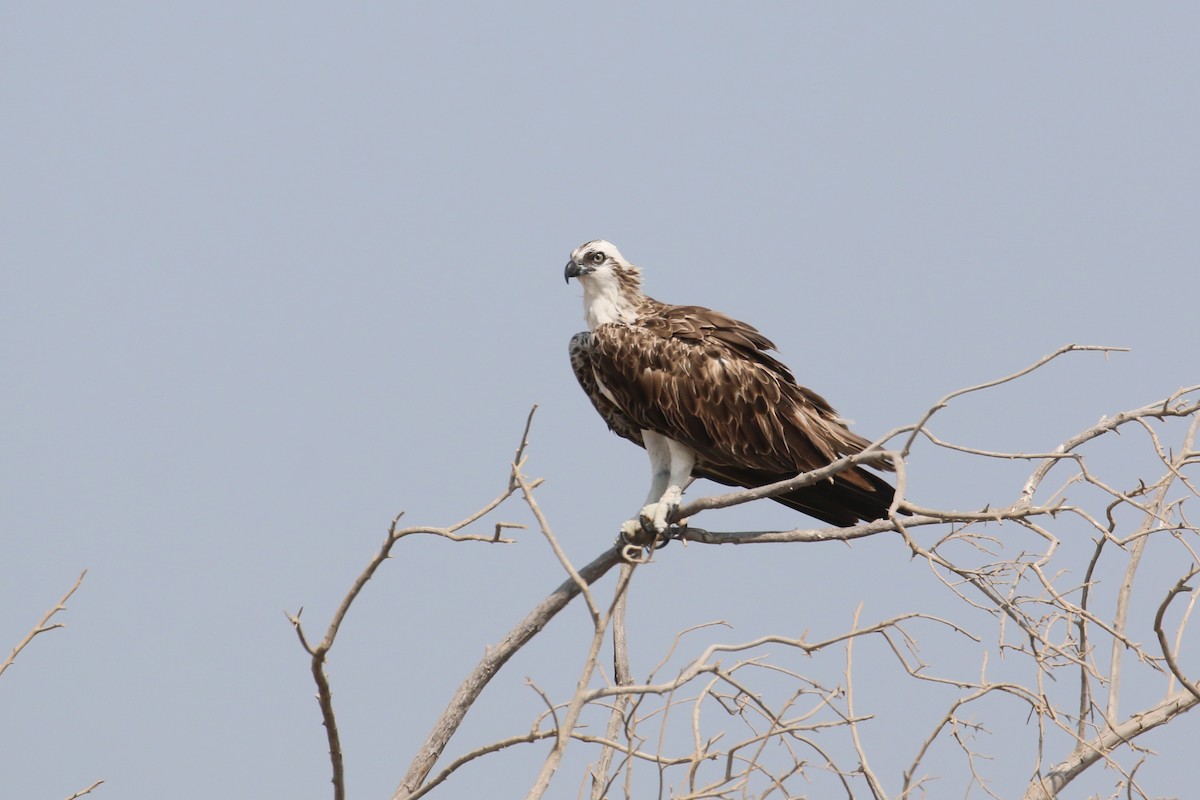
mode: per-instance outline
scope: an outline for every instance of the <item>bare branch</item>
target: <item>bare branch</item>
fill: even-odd
[[[718,532],[690,526],[681,527],[673,531],[678,539],[706,544],[757,544],[803,542],[848,541],[888,532],[901,532],[905,529],[950,523],[1015,521],[1041,516],[1052,516],[1065,510],[1062,506],[1011,506],[1007,508],[975,512],[942,511],[907,505],[913,514],[907,517],[871,521],[848,527],[829,527],[813,529],[794,529],[786,531],[750,531]],[[759,498],[754,497],[741,499],[742,491],[711,499],[735,498],[735,502],[713,507],[722,507]],[[698,503],[708,499],[703,497]]]
[[[588,588],[588,582],[583,579],[572,564],[551,529],[533,495],[531,486],[521,473],[518,465],[513,463],[512,470],[513,480],[521,490],[525,499],[536,519],[540,529],[563,568],[577,584],[594,622],[598,621],[600,617],[600,612]]]
[[[49,624],[51,619],[60,612],[67,610],[67,602],[79,587],[87,573],[85,568],[71,587],[59,600],[54,607],[47,611],[39,621],[14,648],[10,654],[0,666],[0,676],[15,662],[17,657],[36,636],[63,627],[63,623]]]
[[[534,404],[531,408],[526,420],[519,444],[513,457],[512,464],[519,465],[523,463],[524,457],[524,452],[528,445],[528,439],[534,414],[538,408],[538,404]],[[509,487],[509,491],[512,492],[517,488],[516,473],[515,469],[510,478]]]
[[[1154,628],[1164,657],[1170,670],[1185,689],[1193,695],[1200,702],[1200,689],[1195,682],[1188,679],[1178,665],[1172,648],[1168,642],[1163,626],[1163,620],[1166,612],[1173,599],[1180,593],[1193,591],[1193,587],[1185,585],[1191,578],[1200,573],[1200,566],[1193,566],[1191,570],[1173,586],[1159,606],[1154,619]]]
[[[105,782],[104,780],[98,780],[81,791],[77,792],[66,798],[66,800],[76,800],[79,798],[89,794]]]
[[[384,541],[355,580],[334,613],[323,638],[318,644],[312,645],[304,632],[300,618],[302,610],[288,617],[304,650],[310,657],[310,670],[317,688],[317,697],[327,738],[335,800],[345,800],[345,781],[344,760],[337,722],[332,700],[332,690],[325,668],[328,654],[334,644],[341,625],[355,601],[383,563],[390,558],[393,549],[400,540],[408,536],[419,534],[435,535],[455,541],[476,541],[494,543],[508,543],[512,540],[501,539],[500,532],[503,527],[513,527],[512,523],[497,523],[493,537],[457,532],[484,517],[514,494],[519,486],[528,495],[536,485],[518,481],[518,466],[523,456],[533,415],[536,410],[536,404],[529,413],[524,427],[507,489],[477,511],[455,524],[445,528],[415,527],[400,530],[397,526],[404,512],[396,515],[391,521]]]
[[[845,670],[847,713],[848,724],[855,751],[859,759],[859,768],[876,800],[886,800],[886,794],[878,778],[870,767],[868,758],[860,740],[858,726],[854,710],[853,655],[853,647],[858,629],[859,618],[862,608],[861,604],[855,610],[850,634],[846,638],[846,655]]]
[[[1193,415],[1200,409],[1200,402],[1184,403],[1181,399],[1186,395],[1200,391],[1200,384],[1179,390],[1166,400],[1155,402],[1141,408],[1120,413],[1093,426],[1062,443],[1055,451],[1059,455],[1075,451],[1084,444],[1112,431],[1116,431],[1125,424],[1147,418],[1164,419],[1170,417],[1185,417]],[[1048,473],[1061,459],[1057,456],[1048,459],[1031,475],[1022,492],[1022,499],[1028,503]]]
[[[1131,348],[1068,344],[1049,354],[1023,369],[1003,377],[951,392],[943,397],[929,409],[913,428],[912,432],[901,451],[901,457],[907,457],[915,439],[923,430],[928,422],[937,412],[946,407],[952,399],[971,393],[987,389],[1016,380],[1038,369],[1066,353],[1083,351],[1116,352],[1127,352]]]
[[[1150,709],[1132,716],[1124,723],[1107,729],[1100,735],[1088,741],[1044,775],[1036,776],[1025,791],[1024,800],[1052,800],[1068,784],[1082,773],[1085,769],[1103,758],[1114,749],[1131,741],[1138,736],[1166,723],[1200,703],[1196,697],[1187,691],[1180,691]]]

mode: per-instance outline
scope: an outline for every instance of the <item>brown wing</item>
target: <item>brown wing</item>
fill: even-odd
[[[588,332],[580,332],[572,337],[569,346],[569,351],[572,368],[581,387],[611,431],[644,448],[641,429],[617,408],[599,389],[591,362],[592,333]]]
[[[617,407],[636,427],[653,430],[689,446],[704,463],[789,475],[823,466],[841,455],[858,452],[869,442],[848,430],[824,398],[796,384],[789,370],[765,351],[774,345],[753,327],[716,312],[696,306],[669,306],[653,303],[634,325],[601,325],[592,336],[592,364],[599,380],[611,391]],[[847,479],[858,482],[852,472]]]

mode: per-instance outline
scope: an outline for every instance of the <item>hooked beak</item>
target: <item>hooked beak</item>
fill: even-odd
[[[569,261],[566,265],[564,272],[565,281],[569,283],[569,280],[573,277],[579,277],[588,275],[595,270],[584,265],[580,265],[573,261]]]

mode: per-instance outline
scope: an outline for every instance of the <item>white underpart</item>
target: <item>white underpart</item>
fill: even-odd
[[[584,290],[584,300],[585,318],[590,330],[594,331],[599,325],[618,322],[629,323],[634,321],[637,314],[628,299],[621,294],[618,281],[610,266],[605,265],[590,275],[580,277],[580,281]]]
[[[642,430],[642,436],[651,464],[652,479],[645,506],[640,510],[638,518],[627,521],[621,527],[627,537],[634,536],[647,526],[651,526],[659,535],[667,531],[670,516],[680,505],[683,488],[690,476],[695,463],[695,455],[691,449],[665,436],[649,430]]]

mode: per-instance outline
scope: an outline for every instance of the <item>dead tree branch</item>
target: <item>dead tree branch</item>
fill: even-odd
[[[398,524],[403,512],[392,519],[383,543],[370,559],[336,609],[321,641],[313,646],[308,639],[301,623],[302,609],[286,616],[293,626],[301,645],[310,657],[310,670],[317,688],[317,697],[327,738],[335,800],[345,800],[345,779],[344,760],[337,721],[332,699],[332,691],[325,665],[341,626],[355,601],[383,563],[390,558],[395,545],[406,537],[420,534],[433,535],[457,542],[471,541],[493,543],[512,543],[500,535],[503,528],[519,528],[524,526],[506,522],[496,523],[494,536],[459,533],[497,508],[520,489],[528,492],[541,481],[522,484],[517,481],[517,472],[523,461],[536,404],[529,412],[514,458],[507,488],[471,515],[448,527],[432,527],[422,526],[399,529]]]
[[[79,798],[89,794],[94,790],[104,783],[104,780],[96,780],[94,783],[78,792],[77,792],[66,798],[66,800],[76,800]]]
[[[953,753],[968,784],[996,797],[980,740],[989,729],[969,716],[997,697],[1011,698],[1028,714],[1038,743],[1025,800],[1048,800],[1095,763],[1105,763],[1132,798],[1143,759],[1134,740],[1200,704],[1200,687],[1186,678],[1177,658],[1193,602],[1168,632],[1164,624],[1173,599],[1189,590],[1196,566],[1166,593],[1153,624],[1159,647],[1153,652],[1140,644],[1151,623],[1133,613],[1134,580],[1144,555],[1155,548],[1182,547],[1194,563],[1200,548],[1200,531],[1185,517],[1185,502],[1196,493],[1194,436],[1200,423],[1200,385],[1182,389],[1157,402],[1106,417],[1051,449],[1025,453],[990,450],[943,440],[927,429],[932,418],[956,398],[1016,380],[1073,351],[1119,352],[1125,348],[1068,345],[1009,375],[944,395],[914,424],[895,429],[863,452],[773,485],[692,500],[678,511],[678,520],[815,484],[855,465],[890,458],[897,468],[897,496],[890,518],[845,528],[717,532],[684,524],[674,537],[699,544],[754,544],[857,540],[883,533],[895,533],[957,602],[958,616],[906,612],[870,625],[860,625],[857,612],[848,631],[811,644],[804,636],[769,635],[737,644],[709,643],[667,679],[654,677],[675,655],[680,636],[644,682],[632,678],[625,639],[625,593],[635,566],[625,563],[610,603],[596,597],[594,583],[622,560],[616,545],[579,569],[566,557],[533,495],[539,482],[523,475],[525,433],[511,466],[508,489],[491,507],[448,529],[408,529],[462,540],[482,539],[457,532],[514,493],[524,498],[567,578],[492,648],[463,681],[413,759],[392,800],[415,800],[426,795],[463,765],[522,743],[547,740],[553,743],[527,796],[536,800],[546,795],[570,742],[601,748],[586,775],[592,800],[606,798],[623,783],[626,797],[645,794],[639,778],[650,769],[660,797],[701,798],[791,796],[802,790],[792,785],[823,775],[848,796],[888,797],[887,775],[872,770],[869,731],[875,716],[854,673],[860,639],[884,641],[899,674],[914,685],[950,695],[912,740],[915,753],[899,780],[896,797],[917,798],[935,778],[928,767],[943,750]],[[429,777],[469,710],[501,667],[577,595],[583,596],[593,626],[572,696],[555,700],[539,689],[547,708],[530,730],[469,751]],[[907,457],[918,443],[970,458],[1028,460],[1031,471],[1012,496],[974,511],[947,511],[906,501]],[[1095,451],[1129,429],[1141,433],[1122,442],[1148,442],[1162,469],[1160,477],[1113,477]],[[960,675],[927,663],[919,654],[920,633],[929,622],[981,656],[978,675]],[[1185,688],[1138,712],[1118,717],[1123,671],[1145,678],[1180,681]],[[292,617],[320,689],[323,658],[350,603],[388,553],[392,542],[378,552],[339,610],[323,642],[312,647]],[[790,651],[815,660],[836,643],[846,647],[841,677],[819,678],[788,660]],[[605,679],[598,659],[609,627],[613,627],[613,680]],[[1192,420],[1179,447],[1163,435],[1177,418]],[[989,653],[1002,656],[1003,680],[988,676]],[[602,713],[603,737],[586,732]],[[1085,551],[1078,569],[1063,557]],[[713,715],[734,725],[711,730]],[[884,447],[903,435],[900,450]]]
[[[1165,660],[1170,670],[1183,687],[1194,696],[1195,700],[1200,701],[1200,689],[1195,681],[1189,679],[1178,665],[1173,648],[1168,641],[1163,626],[1164,616],[1173,599],[1180,593],[1193,591],[1193,587],[1187,586],[1188,581],[1200,572],[1200,567],[1194,565],[1191,570],[1173,586],[1159,606],[1154,621],[1154,628]]]
[[[87,573],[86,568],[80,574],[72,586],[51,609],[46,612],[40,620],[23,638],[13,649],[10,654],[0,666],[0,676],[15,662],[18,655],[39,635],[63,627],[63,623],[50,624],[50,620],[60,612],[67,610],[67,602],[80,586]]]

